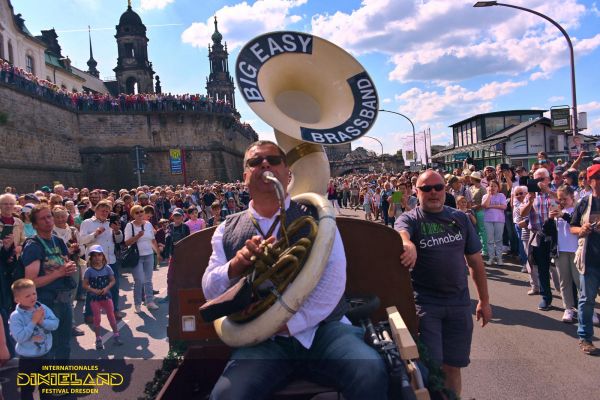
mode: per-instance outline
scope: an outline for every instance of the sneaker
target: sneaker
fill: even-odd
[[[496,257],[491,257],[492,261],[492,262],[494,265],[498,264],[498,260],[497,262],[498,258]]]
[[[497,260],[496,261],[498,265],[504,265],[504,262],[502,257],[497,257]]]
[[[153,290],[153,295],[156,295],[160,293],[161,292],[157,290]]]
[[[528,295],[530,296],[539,295],[539,290],[535,289],[532,289],[528,291],[527,294]]]
[[[590,355],[599,355],[599,349],[594,346],[592,342],[582,339],[580,339],[579,343],[579,347],[581,351],[585,354]]]
[[[113,344],[117,346],[120,346],[124,344],[121,340],[120,337],[121,336],[116,335],[114,336],[113,337]]]
[[[115,311],[114,314],[115,314],[115,318],[118,320],[124,319],[123,318],[127,315],[124,312],[120,311]]]
[[[489,259],[485,260],[485,264],[489,266],[493,264],[492,263],[493,258],[489,257],[491,258],[487,258]]]
[[[600,326],[600,321],[598,317],[598,314],[594,312],[593,315],[593,325],[598,326]]]
[[[101,338],[97,338],[96,341],[96,348],[97,350],[101,350],[104,349],[104,346]]]
[[[545,299],[542,299],[538,305],[538,310],[545,311],[549,311],[551,308],[551,303],[546,301]]]
[[[158,310],[159,308],[160,307],[153,302],[149,302],[146,306],[149,310]]]
[[[135,305],[134,308],[135,313],[139,313],[143,312],[141,310],[141,305]]]
[[[566,309],[564,312],[562,319],[563,322],[568,323],[573,323],[574,321],[574,314],[572,310],[570,309]]]

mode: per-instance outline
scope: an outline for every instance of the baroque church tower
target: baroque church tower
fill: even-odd
[[[235,102],[233,78],[229,75],[228,59],[227,44],[221,45],[222,38],[222,34],[218,31],[216,15],[214,21],[215,31],[211,37],[213,42],[212,47],[209,43],[209,52],[208,56],[210,64],[210,74],[207,80],[206,88],[208,95],[216,100],[221,100],[228,101],[235,110]]]
[[[127,9],[120,17],[119,23],[116,27],[117,34],[114,36],[117,40],[118,52],[117,66],[114,70],[118,84],[119,92],[128,94],[139,93],[154,93],[152,63],[148,61],[147,44],[149,40],[146,35],[146,27],[142,22],[140,16],[132,10],[131,4],[131,0],[129,0]]]

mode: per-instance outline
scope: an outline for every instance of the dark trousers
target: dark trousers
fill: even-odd
[[[48,358],[65,362],[70,359],[73,315],[72,303],[69,297],[68,301],[58,301],[55,295],[48,293],[38,293],[38,301],[49,307],[60,322],[58,328],[52,332],[53,345]],[[63,300],[67,300],[68,296],[65,295]]]
[[[48,356],[46,355],[39,357],[29,357],[19,356],[19,373],[31,377],[32,374],[42,373],[42,366],[48,363]],[[21,396],[21,400],[35,400],[33,395],[36,385],[26,384],[20,386]],[[43,393],[43,390],[49,388],[47,385],[39,385],[38,388],[40,394],[39,398],[43,400],[53,398],[53,396],[47,393]],[[28,383],[25,381],[21,383]]]
[[[389,203],[385,202],[386,203],[382,203],[381,209],[383,221],[385,225],[388,225],[389,221],[388,210],[389,212]]]
[[[551,247],[549,242],[542,241],[538,247],[532,246],[531,248],[533,259],[538,268],[538,272],[540,285],[540,296],[550,305],[552,301],[552,294],[550,284],[550,255]]]

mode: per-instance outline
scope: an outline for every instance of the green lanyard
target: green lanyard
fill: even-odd
[[[275,219],[268,231],[266,235],[263,232],[258,222],[251,212],[248,209],[248,214],[253,224],[260,234],[265,240],[269,238],[273,233],[278,222],[280,222],[281,216],[281,214]],[[281,226],[280,229],[281,231]]]
[[[44,239],[40,237],[40,241],[45,250],[47,262],[51,260],[59,266],[64,265],[64,260],[60,251],[60,247],[56,245],[54,235],[51,238],[53,245],[53,250],[49,247]]]

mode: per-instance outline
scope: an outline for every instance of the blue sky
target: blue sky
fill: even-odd
[[[163,91],[177,93],[204,93],[208,73],[207,48],[213,29],[212,16],[216,14],[219,20],[219,28],[230,50],[229,64],[232,70],[240,47],[256,35],[275,30],[295,30],[313,33],[337,44],[357,57],[375,81],[382,107],[405,114],[413,120],[418,132],[430,127],[433,144],[448,144],[451,140],[450,124],[479,113],[512,109],[548,109],[552,106],[571,104],[570,72],[566,41],[557,29],[534,15],[503,7],[471,8],[475,0],[249,0],[244,2],[217,0],[132,0],[132,5],[148,28],[149,56],[162,83]],[[28,28],[35,36],[43,29],[56,28],[63,51],[80,68],[87,69],[88,49],[87,25],[91,25],[94,54],[102,77],[111,77],[116,63],[115,26],[127,6],[127,0],[54,0],[50,2],[35,0],[12,0],[15,13],[22,13]],[[600,1],[556,0],[511,0],[511,4],[524,6],[541,12],[556,20],[568,31],[575,46],[578,111],[588,111],[588,128],[584,134],[600,134]],[[388,154],[412,145],[412,133],[409,122],[393,114],[381,113],[369,135],[381,139]],[[272,129],[251,112],[240,96],[235,95],[242,119],[251,123],[262,138],[273,138]],[[371,139],[360,139],[352,144],[380,152],[380,145]]]

